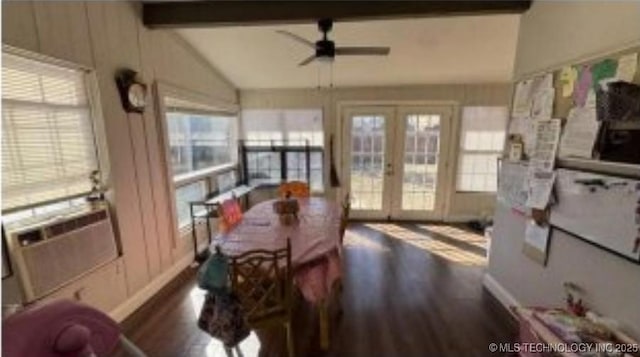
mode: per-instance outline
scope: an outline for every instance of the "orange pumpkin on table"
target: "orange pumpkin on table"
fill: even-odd
[[[278,189],[278,195],[282,198],[286,197],[299,198],[305,198],[310,197],[310,189],[308,184],[304,182],[300,181],[292,181],[286,182],[281,184]]]

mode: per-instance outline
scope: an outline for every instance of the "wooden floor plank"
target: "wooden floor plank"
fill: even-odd
[[[316,310],[304,302],[297,303],[293,328],[297,356],[489,356],[488,344],[492,342],[514,342],[517,330],[510,316],[489,293],[482,288],[482,277],[486,264],[484,238],[455,226],[381,223],[357,223],[350,226],[345,239],[344,270],[344,290],[338,298],[343,311],[340,315],[337,302],[333,304],[331,314],[331,347],[325,352],[320,351]],[[187,356],[225,356],[220,343],[199,330],[196,325],[196,319],[205,294],[195,286],[195,278],[193,272],[179,285],[151,307],[144,308],[128,320],[136,321],[125,325],[125,333],[150,356],[166,357]],[[284,328],[255,333],[240,345],[244,356],[286,356]]]

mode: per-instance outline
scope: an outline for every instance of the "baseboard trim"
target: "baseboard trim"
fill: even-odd
[[[188,253],[176,263],[166,271],[157,277],[148,284],[110,312],[109,316],[119,323],[123,321],[150,299],[188,267],[193,261],[193,255]]]
[[[517,307],[522,306],[509,291],[508,291],[499,283],[488,273],[485,273],[483,277],[483,286],[504,306],[507,311],[513,315],[512,307]]]
[[[472,221],[483,221],[482,217],[474,215],[453,215],[449,216],[446,216],[443,220],[444,222],[449,223],[464,223]]]

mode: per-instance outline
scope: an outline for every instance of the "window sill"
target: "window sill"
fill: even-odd
[[[223,173],[234,169],[237,167],[237,163],[230,163],[221,165],[184,174],[177,175],[173,177],[174,185],[177,187],[181,186],[198,181],[206,177],[211,175]]]

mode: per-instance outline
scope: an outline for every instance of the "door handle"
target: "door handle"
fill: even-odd
[[[386,165],[385,174],[389,176],[392,176],[393,174],[393,165],[391,163],[387,163]]]

